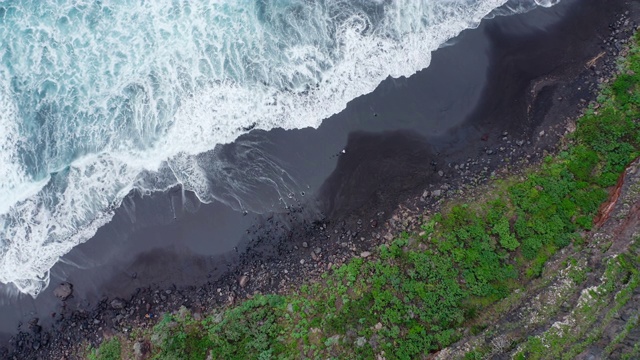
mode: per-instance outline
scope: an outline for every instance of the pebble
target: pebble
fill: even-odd
[[[249,280],[248,276],[244,275],[239,278],[239,283],[240,287],[244,288],[247,284]]]

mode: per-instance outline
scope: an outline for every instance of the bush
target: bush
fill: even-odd
[[[114,337],[110,339],[102,342],[98,349],[93,349],[87,357],[91,360],[121,360],[121,343],[119,338]]]

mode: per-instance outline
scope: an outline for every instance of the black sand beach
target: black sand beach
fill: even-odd
[[[325,120],[318,129],[254,131],[205,155],[233,170],[237,181],[247,180],[241,175],[260,171],[278,179],[280,193],[266,182],[248,184],[252,189],[240,206],[229,197],[221,195],[230,206],[222,202],[201,205],[193,194],[174,189],[166,193],[145,196],[130,194],[111,221],[89,241],[77,247],[52,269],[50,286],[37,298],[13,295],[0,298],[0,344],[16,350],[19,358],[37,358],[49,346],[63,347],[107,332],[122,331],[131,323],[183,306],[204,308],[258,291],[275,291],[319,273],[329,266],[370,248],[386,231],[383,226],[401,202],[423,209],[432,205],[440,196],[488,178],[495,171],[540,158],[565,133],[565,124],[592,98],[600,80],[612,72],[619,51],[615,41],[604,43],[611,38],[622,39],[635,27],[633,21],[638,15],[638,1],[564,0],[557,6],[537,9],[526,14],[484,20],[478,29],[465,31],[445,47],[435,51],[430,67],[408,78],[386,79],[374,92],[351,101],[345,110]],[[63,302],[52,294],[61,282],[73,283],[73,296]],[[632,19],[623,30],[611,26],[622,16]],[[112,300],[118,298],[131,313],[123,316]],[[237,278],[247,275],[248,285],[239,287]],[[591,69],[587,63],[605,52]],[[138,306],[144,298],[154,307]]]

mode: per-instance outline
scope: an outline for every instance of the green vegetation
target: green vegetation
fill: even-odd
[[[366,260],[357,258],[325,275],[321,282],[304,285],[289,295],[260,295],[197,321],[188,316],[168,315],[152,329],[152,352],[157,359],[205,359],[209,356],[215,359],[330,358],[374,358],[379,354],[388,359],[409,359],[444,348],[459,339],[467,326],[479,334],[485,325],[473,323],[477,315],[545,271],[545,263],[560,249],[570,244],[582,245],[582,232],[591,229],[597,210],[607,195],[606,188],[615,184],[625,166],[640,154],[640,88],[640,50],[635,46],[627,60],[626,70],[610,87],[603,89],[597,108],[591,107],[578,122],[576,132],[570,136],[566,149],[528,172],[522,179],[511,178],[496,187],[490,198],[467,204],[456,204],[424,221],[420,235],[405,233],[390,243],[379,246],[376,256]],[[557,343],[558,358],[575,355],[600,335],[585,328],[570,336],[552,332],[539,337],[530,338],[517,358],[535,358],[536,352],[550,356],[548,343]],[[637,264],[637,259],[621,257],[612,262],[608,281],[617,282],[624,276],[635,285],[640,279],[628,264]],[[111,359],[120,353],[120,342],[111,339],[89,355],[94,359]],[[584,283],[588,269],[581,269],[574,263],[570,278],[577,284]],[[587,305],[596,307],[598,297],[614,289],[605,284]],[[467,354],[468,359],[482,358],[481,350]],[[590,311],[583,311],[584,322],[593,323],[596,319],[587,319]],[[620,302],[629,297],[619,294]],[[635,317],[630,327],[638,323]]]
[[[600,286],[592,288],[582,295],[577,307],[573,310],[570,318],[560,325],[552,327],[539,336],[530,337],[515,358],[530,359],[573,359],[589,346],[602,339],[602,329],[611,323],[620,310],[631,298],[633,291],[640,286],[640,258],[636,243],[636,248],[632,256],[630,252],[621,254],[617,257],[609,259],[604,275],[605,280]],[[638,325],[638,315],[637,311],[628,320],[621,331],[606,344],[601,346],[605,358],[609,358],[615,346],[625,339],[631,330]]]
[[[115,337],[103,342],[98,349],[90,349],[88,356],[88,360],[117,360],[121,359],[121,350],[122,346],[119,338]]]

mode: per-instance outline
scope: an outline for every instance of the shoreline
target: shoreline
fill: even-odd
[[[328,268],[343,263],[350,257],[362,255],[391,233],[387,227],[404,226],[403,221],[415,215],[408,215],[409,208],[416,207],[422,211],[441,201],[447,193],[455,193],[464,184],[484,183],[494,170],[502,168],[504,163],[496,159],[521,158],[534,162],[542,157],[545,151],[551,151],[565,130],[564,118],[574,116],[576,107],[585,106],[595,95],[588,93],[590,85],[597,87],[596,72],[607,73],[601,68],[579,70],[584,64],[574,64],[560,71],[560,78],[571,79],[570,84],[562,86],[544,79],[548,84],[541,87],[535,84],[520,90],[520,107],[533,104],[534,108],[545,108],[551,104],[551,111],[538,113],[534,110],[531,123],[524,122],[528,136],[519,135],[518,130],[506,129],[505,124],[481,123],[466,124],[468,131],[472,131],[478,151],[473,161],[466,161],[469,151],[450,156],[452,167],[436,161],[437,146],[414,151],[425,138],[401,131],[380,134],[354,133],[348,139],[346,149],[356,148],[367,155],[365,159],[376,159],[376,166],[353,172],[355,157],[345,156],[338,159],[336,168],[320,188],[325,203],[320,206],[329,214],[327,218],[305,223],[308,219],[304,209],[293,208],[289,213],[277,214],[264,220],[265,225],[258,226],[246,253],[241,255],[237,265],[219,280],[205,286],[183,287],[143,287],[129,299],[114,303],[114,298],[102,299],[94,310],[82,309],[56,320],[57,333],[70,332],[90,342],[96,343],[102,336],[98,328],[105,334],[127,328],[133,324],[145,326],[154,321],[145,318],[150,309],[145,304],[152,304],[154,313],[176,311],[182,304],[198,312],[215,304],[223,304],[252,295],[256,289],[263,293],[282,291],[290,286],[318,276]],[[389,149],[398,144],[406,145],[393,148],[394,154],[400,153],[407,166],[422,160],[422,165],[409,169],[398,177],[382,181],[387,184],[399,179],[408,179],[381,193],[374,183],[367,191],[375,195],[373,203],[361,203],[362,196],[345,200],[344,194],[356,186],[343,188],[346,179],[359,179],[365,174],[374,174],[374,180],[389,172],[389,168],[380,167],[379,160],[387,158],[391,161],[397,157],[389,156]],[[35,344],[34,339],[45,330],[33,323],[32,329],[18,335],[12,342],[17,349],[17,354],[29,355]],[[56,343],[59,351],[68,351],[76,339],[70,340],[70,335],[56,337],[55,332],[47,344]],[[608,55],[596,66],[611,68],[616,55]],[[478,111],[477,119],[498,115],[490,110]],[[410,180],[416,173],[428,173],[421,179],[422,185]],[[527,101],[526,94],[531,89],[536,89],[534,98]],[[302,218],[303,223],[297,226],[283,225],[293,222]],[[396,218],[398,201],[405,207]],[[498,109],[497,114],[506,110],[495,104],[487,107]],[[531,144],[517,145],[524,138],[530,138]],[[585,86],[585,92],[574,92],[575,87]],[[87,324],[87,329],[77,329],[77,324]],[[480,180],[470,180],[476,174]],[[423,160],[430,157],[434,159],[428,162]],[[425,188],[427,182],[434,186]],[[525,119],[531,113],[527,109]],[[35,352],[42,351],[39,345]]]

